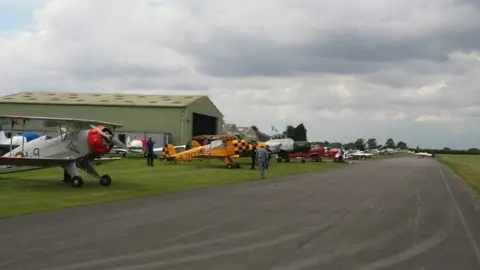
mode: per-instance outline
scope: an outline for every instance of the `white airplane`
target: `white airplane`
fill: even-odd
[[[432,154],[425,152],[419,152],[415,154],[420,158],[428,157],[432,157]]]
[[[34,170],[58,166],[64,168],[64,182],[70,182],[73,187],[82,187],[84,182],[82,178],[79,174],[77,168],[98,179],[101,186],[110,186],[112,180],[109,175],[100,175],[92,165],[92,163],[98,164],[119,159],[95,159],[100,156],[109,153],[114,146],[125,149],[127,147],[114,137],[112,130],[104,126],[109,126],[114,130],[122,125],[100,121],[80,119],[1,115],[0,116],[0,124],[7,121],[11,123],[12,127],[21,122],[24,129],[26,121],[37,121],[42,122],[45,128],[52,127],[59,127],[59,135],[53,138],[46,136],[27,142],[15,148],[11,147],[12,150],[0,157],[0,174],[10,173],[22,171]],[[0,131],[0,136],[5,136],[4,132]]]
[[[15,147],[17,147],[32,140],[39,138],[39,135],[35,133],[31,132],[25,132],[21,134],[16,135],[9,138],[6,136],[4,131],[1,125],[0,126],[0,153],[6,152],[10,151],[10,146]]]
[[[142,138],[138,139],[130,140],[130,138],[127,138],[127,149],[124,149],[114,148],[113,151],[124,156],[126,156],[127,152],[133,153],[136,154],[142,154],[145,158],[147,154],[146,151],[146,139]],[[155,156],[156,157],[162,153],[163,149],[163,147],[158,147],[153,149]]]
[[[366,153],[363,151],[358,150],[354,152],[350,152],[346,155],[348,155],[349,159],[354,159],[356,160],[361,159],[365,159],[370,158],[374,155],[370,153]]]

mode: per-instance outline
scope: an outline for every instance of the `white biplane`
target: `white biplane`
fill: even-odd
[[[101,186],[110,186],[112,180],[109,175],[100,175],[91,163],[97,164],[115,160],[114,158],[97,160],[97,158],[108,153],[115,146],[121,149],[128,149],[125,145],[114,137],[114,129],[123,125],[99,121],[80,119],[59,118],[22,116],[0,115],[0,124],[7,122],[11,123],[12,131],[15,125],[21,125],[24,130],[26,122],[31,121],[38,121],[43,123],[44,128],[59,127],[59,135],[56,137],[50,137],[46,135],[15,147],[11,143],[9,152],[0,157],[0,174],[10,173],[22,171],[34,170],[58,166],[62,167],[64,171],[64,176],[63,181],[70,182],[73,187],[82,187],[84,182],[77,169],[78,168],[84,171],[88,174],[99,180]]]

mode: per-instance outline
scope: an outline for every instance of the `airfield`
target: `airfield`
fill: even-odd
[[[149,194],[153,186],[139,184],[149,181],[162,182],[156,186],[170,191],[188,189],[184,191],[117,202],[45,212],[0,220],[0,269],[66,270],[71,269],[243,269],[358,269],[363,270],[386,269],[480,269],[479,235],[480,227],[477,203],[472,191],[451,170],[435,159],[419,159],[413,156],[396,158],[381,158],[359,162],[353,165],[324,163],[288,164],[272,164],[269,173],[272,179],[258,180],[258,172],[245,168],[233,171],[220,168],[203,168],[190,171],[185,167],[197,165],[187,164],[181,171],[166,164],[148,169],[141,158],[135,171],[118,180],[117,185],[107,188],[90,185],[81,190],[64,187],[48,178],[58,176],[58,172],[50,171],[39,177],[23,175],[24,179],[4,179],[1,203],[4,207],[6,190],[17,190],[17,199],[25,201],[24,209],[31,208],[30,195],[44,193],[43,199],[51,201],[36,210],[46,210],[51,203],[68,205],[70,201],[100,201],[104,198],[125,198],[129,189],[121,187],[128,184],[135,194]],[[133,169],[120,162],[102,165],[104,170],[112,170],[120,174]],[[445,157],[438,157],[445,163],[464,158],[478,164],[479,157]],[[5,207],[12,208],[22,209],[18,201]],[[207,175],[213,172],[218,180],[208,181]],[[187,178],[187,173],[197,176],[196,182]],[[295,175],[293,167],[306,173]],[[215,187],[199,188],[218,184],[224,184]],[[19,185],[31,185],[21,190]],[[291,175],[279,176],[286,172]]]

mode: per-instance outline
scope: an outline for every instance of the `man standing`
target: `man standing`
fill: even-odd
[[[257,159],[259,163],[260,171],[261,175],[261,179],[265,179],[265,171],[268,165],[268,152],[266,148],[262,145],[258,151],[257,152]]]
[[[255,169],[256,158],[257,154],[257,150],[256,146],[253,146],[251,157],[251,168],[252,170]]]
[[[153,168],[154,154],[154,146],[155,142],[152,140],[152,136],[151,138],[150,136],[146,144],[147,158],[147,166],[152,166]]]

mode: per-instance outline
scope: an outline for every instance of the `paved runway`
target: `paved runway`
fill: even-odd
[[[207,270],[266,269],[278,270],[295,269],[345,269],[368,270],[385,269],[406,270],[476,270],[480,269],[480,252],[477,245],[480,236],[479,217],[474,199],[459,179],[455,178],[449,170],[434,160],[407,157],[363,162],[338,169],[298,176],[189,191],[116,203],[78,208],[0,220],[0,269],[68,270],[85,269],[184,269]]]

